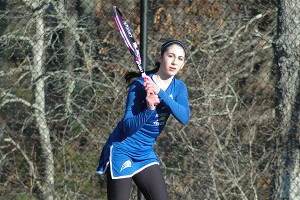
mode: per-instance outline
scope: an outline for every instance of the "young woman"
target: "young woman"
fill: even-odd
[[[130,83],[132,79],[136,78],[131,84],[128,92],[126,108],[124,116],[110,135],[101,153],[99,164],[96,174],[107,174],[107,195],[109,200],[126,200],[130,199],[130,193],[133,180],[144,196],[148,200],[164,200],[168,199],[167,189],[159,165],[159,160],[156,155],[153,148],[157,137],[161,132],[165,126],[167,120],[171,114],[180,122],[184,125],[188,123],[190,116],[190,112],[188,100],[188,93],[186,85],[174,76],[184,67],[187,48],[178,40],[172,40],[162,44],[161,53],[156,68],[145,73],[148,74],[140,78],[140,74],[133,72],[128,73],[125,77],[126,81]]]

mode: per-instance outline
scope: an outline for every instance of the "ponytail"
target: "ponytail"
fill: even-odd
[[[141,73],[139,72],[130,71],[132,72],[127,72],[124,77],[126,82],[128,84],[128,88],[140,75],[141,77]],[[155,73],[159,70],[160,64],[158,61],[155,64],[155,68],[151,70],[149,70],[145,72],[147,76],[149,74],[153,74]]]

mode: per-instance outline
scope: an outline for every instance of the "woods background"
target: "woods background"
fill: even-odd
[[[188,85],[191,110],[191,120],[187,126],[182,126],[172,118],[164,131],[158,138],[156,147],[171,199],[298,199],[300,195],[299,154],[299,94],[300,0],[251,0],[247,1],[237,0],[149,0],[148,47],[149,70],[154,64],[161,44],[169,39],[180,39],[188,46],[187,65],[178,76]],[[100,151],[110,133],[122,117],[126,98],[126,84],[123,77],[127,71],[137,70],[129,52],[123,43],[112,18],[111,9],[114,4],[120,9],[132,26],[137,39],[140,35],[140,1],[134,0],[0,0],[0,174],[0,199],[106,199],[105,178],[95,174]],[[137,199],[135,186],[132,193],[132,199]]]

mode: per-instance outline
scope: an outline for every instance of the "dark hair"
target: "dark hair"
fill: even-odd
[[[162,56],[169,46],[174,45],[172,44],[176,44],[183,48],[185,55],[186,53],[186,48],[185,46],[181,41],[177,40],[171,40],[166,42],[162,45],[161,50],[161,56]]]
[[[160,53],[162,57],[163,55],[170,45],[176,44],[183,48],[185,55],[186,53],[186,48],[184,44],[178,40],[171,40],[164,43],[161,48],[161,52]],[[124,77],[126,82],[126,83],[130,84],[128,86],[133,82],[132,80],[137,78],[137,77],[141,76],[141,73],[139,72],[135,72],[131,71],[133,72],[127,72]],[[155,64],[155,68],[151,70],[146,71],[145,73],[148,75],[148,74],[152,74],[156,73],[159,70],[160,64],[161,63],[157,61]]]

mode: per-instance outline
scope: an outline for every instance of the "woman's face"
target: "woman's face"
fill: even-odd
[[[176,44],[172,44],[174,45],[169,46],[163,54],[161,58],[160,59],[160,65],[159,72],[161,76],[169,77],[174,76],[183,68],[185,61],[185,53],[184,49],[180,46]]]

